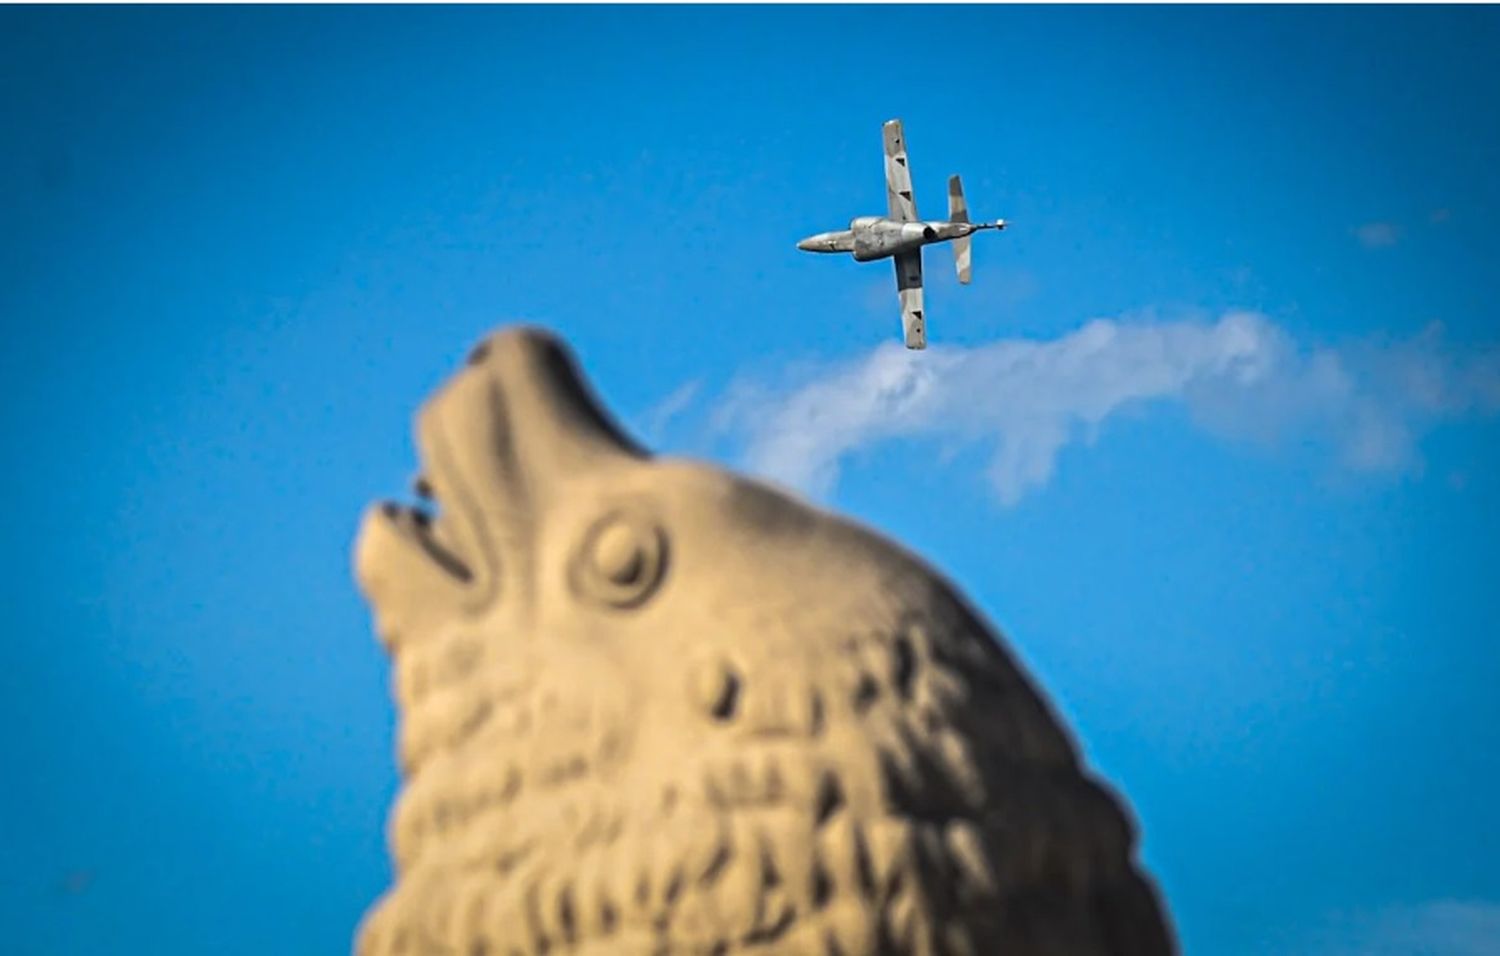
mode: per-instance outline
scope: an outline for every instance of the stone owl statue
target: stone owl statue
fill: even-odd
[[[1135,830],[1118,800],[1082,768],[1076,747],[1017,663],[952,587],[922,561],[881,536],[763,485],[699,462],[654,458],[627,439],[595,402],[564,345],[539,329],[512,328],[491,336],[418,416],[422,505],[377,504],[365,517],[356,546],[357,577],[394,664],[403,784],[388,827],[397,881],[364,919],[355,946],[358,956],[453,954],[457,956],[817,954],[821,956],[1156,956],[1177,950],[1156,890],[1134,861]]]

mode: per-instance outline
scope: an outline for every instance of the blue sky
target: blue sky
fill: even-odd
[[[1500,18],[1492,8],[0,9],[0,317],[5,327],[0,583],[10,637],[1,682],[0,919],[17,954],[338,952],[388,877],[381,830],[395,779],[387,668],[348,572],[348,546],[365,502],[402,491],[414,469],[410,414],[487,329],[520,318],[562,331],[615,411],[659,447],[758,471],[898,535],[944,568],[990,614],[1069,720],[1092,762],[1128,796],[1188,951],[1219,954],[1500,953],[1497,562],[1500,558],[1499,186]],[[798,253],[795,240],[883,209],[879,125],[904,119],[920,210],[939,216],[945,176],[962,171],[973,214],[1014,224],[976,239],[974,285],[957,287],[944,249],[927,254],[930,351],[904,354],[889,267]]]

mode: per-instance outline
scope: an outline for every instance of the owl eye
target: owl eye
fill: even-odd
[[[593,524],[584,537],[582,546],[575,558],[572,570],[572,584],[579,596],[594,603],[621,609],[637,607],[650,597],[663,578],[666,566],[666,538],[659,527],[637,515],[615,512]]]

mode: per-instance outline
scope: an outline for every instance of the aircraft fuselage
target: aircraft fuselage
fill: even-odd
[[[797,248],[804,251],[824,253],[851,253],[854,260],[863,262],[889,258],[927,245],[965,237],[983,229],[997,228],[999,223],[978,223],[943,221],[921,221],[903,222],[877,216],[865,216],[852,219],[849,229],[816,234],[798,242]]]

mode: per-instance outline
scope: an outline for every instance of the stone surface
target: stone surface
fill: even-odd
[[[403,786],[389,822],[397,882],[367,915],[355,943],[358,954],[747,954],[1169,954],[1176,948],[1155,891],[1134,862],[1135,829],[1117,799],[1084,771],[1074,744],[998,638],[938,574],[890,540],[765,486],[701,463],[650,457],[622,435],[592,398],[562,344],[541,330],[516,328],[491,336],[418,416],[424,506],[376,505],[365,518],[356,548],[357,575],[394,662]]]

